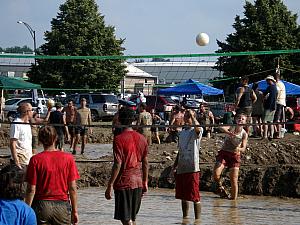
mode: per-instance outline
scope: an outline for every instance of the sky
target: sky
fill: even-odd
[[[212,53],[218,49],[216,39],[224,41],[227,35],[234,32],[232,25],[237,14],[243,17],[245,0],[211,0],[207,1],[195,0],[103,0],[97,0],[99,11],[103,16],[107,25],[113,25],[116,29],[116,38],[126,38],[123,46],[126,48],[125,55],[168,54]],[[44,43],[44,32],[51,30],[50,21],[56,17],[59,10],[59,6],[66,0],[0,0],[0,47],[4,48],[16,46],[22,46],[26,45],[33,49],[33,40],[24,24],[19,24],[16,22],[20,20],[29,24],[36,33],[37,47]],[[283,0],[284,3],[293,14],[300,14],[300,0]],[[207,33],[210,38],[210,43],[206,46],[199,47],[195,41],[197,34],[202,32]],[[297,23],[300,24],[299,17]]]

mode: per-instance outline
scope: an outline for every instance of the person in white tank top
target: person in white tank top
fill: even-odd
[[[225,192],[226,196],[227,194],[221,182],[221,174],[226,165],[230,170],[231,194],[229,198],[236,201],[238,194],[238,179],[240,163],[241,159],[240,160],[241,153],[245,152],[246,147],[248,139],[248,134],[243,128],[244,124],[246,124],[247,116],[243,114],[237,114],[235,118],[236,126],[225,126],[220,128],[226,135],[223,146],[216,156],[216,163],[214,169],[214,179],[217,185],[220,192]]]

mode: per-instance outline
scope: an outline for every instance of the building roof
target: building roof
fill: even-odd
[[[128,71],[126,75],[128,77],[133,77],[150,78],[156,78],[156,76],[154,76],[138,68],[131,64],[125,63],[127,66],[126,70]]]
[[[131,64],[134,66],[143,67],[143,66],[148,67],[154,66],[157,67],[161,66],[162,67],[212,67],[216,66],[216,62],[214,61],[173,61],[175,62],[170,61],[168,62],[141,62]]]
[[[23,58],[24,56],[28,56],[28,55],[32,56],[34,54],[30,54],[26,53],[22,54],[12,53],[14,54],[0,52],[0,66],[15,66],[13,67],[21,66],[28,67],[32,65],[30,64],[34,64],[34,58]],[[11,55],[15,55],[13,56],[20,55],[20,58],[10,57],[8,56]],[[1,55],[5,55],[5,57],[1,57]]]

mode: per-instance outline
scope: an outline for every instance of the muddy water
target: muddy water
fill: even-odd
[[[148,193],[143,199],[142,205],[139,213],[137,217],[137,224],[149,225],[153,224],[157,225],[180,224],[259,224],[283,224],[296,225],[300,224],[300,199],[284,199],[268,197],[244,196],[237,201],[233,201],[222,199],[211,193],[203,192],[201,200],[202,206],[201,221],[194,222],[193,217],[193,211],[192,206],[190,212],[190,219],[186,221],[182,221],[181,216],[181,210],[180,201],[174,198],[174,190],[166,189],[150,189]],[[114,207],[114,200],[107,201],[104,197],[105,188],[89,188],[79,190],[79,208],[80,224],[103,224],[107,225],[118,224],[122,224],[118,221],[113,219]]]
[[[97,144],[89,143],[86,145],[84,157],[86,159],[97,159],[100,157],[108,155],[112,155],[112,144]],[[10,151],[9,147],[5,148],[0,148],[0,155],[10,155]],[[73,151],[69,149],[69,145],[64,145],[64,149],[66,152],[70,152]],[[43,151],[43,149],[41,145],[39,145],[37,151],[39,152]],[[80,152],[80,150],[79,149],[77,153],[79,157],[81,157]]]

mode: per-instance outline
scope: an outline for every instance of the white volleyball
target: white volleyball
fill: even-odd
[[[205,46],[209,44],[209,36],[205,33],[199,33],[196,37],[196,43],[200,46]]]

